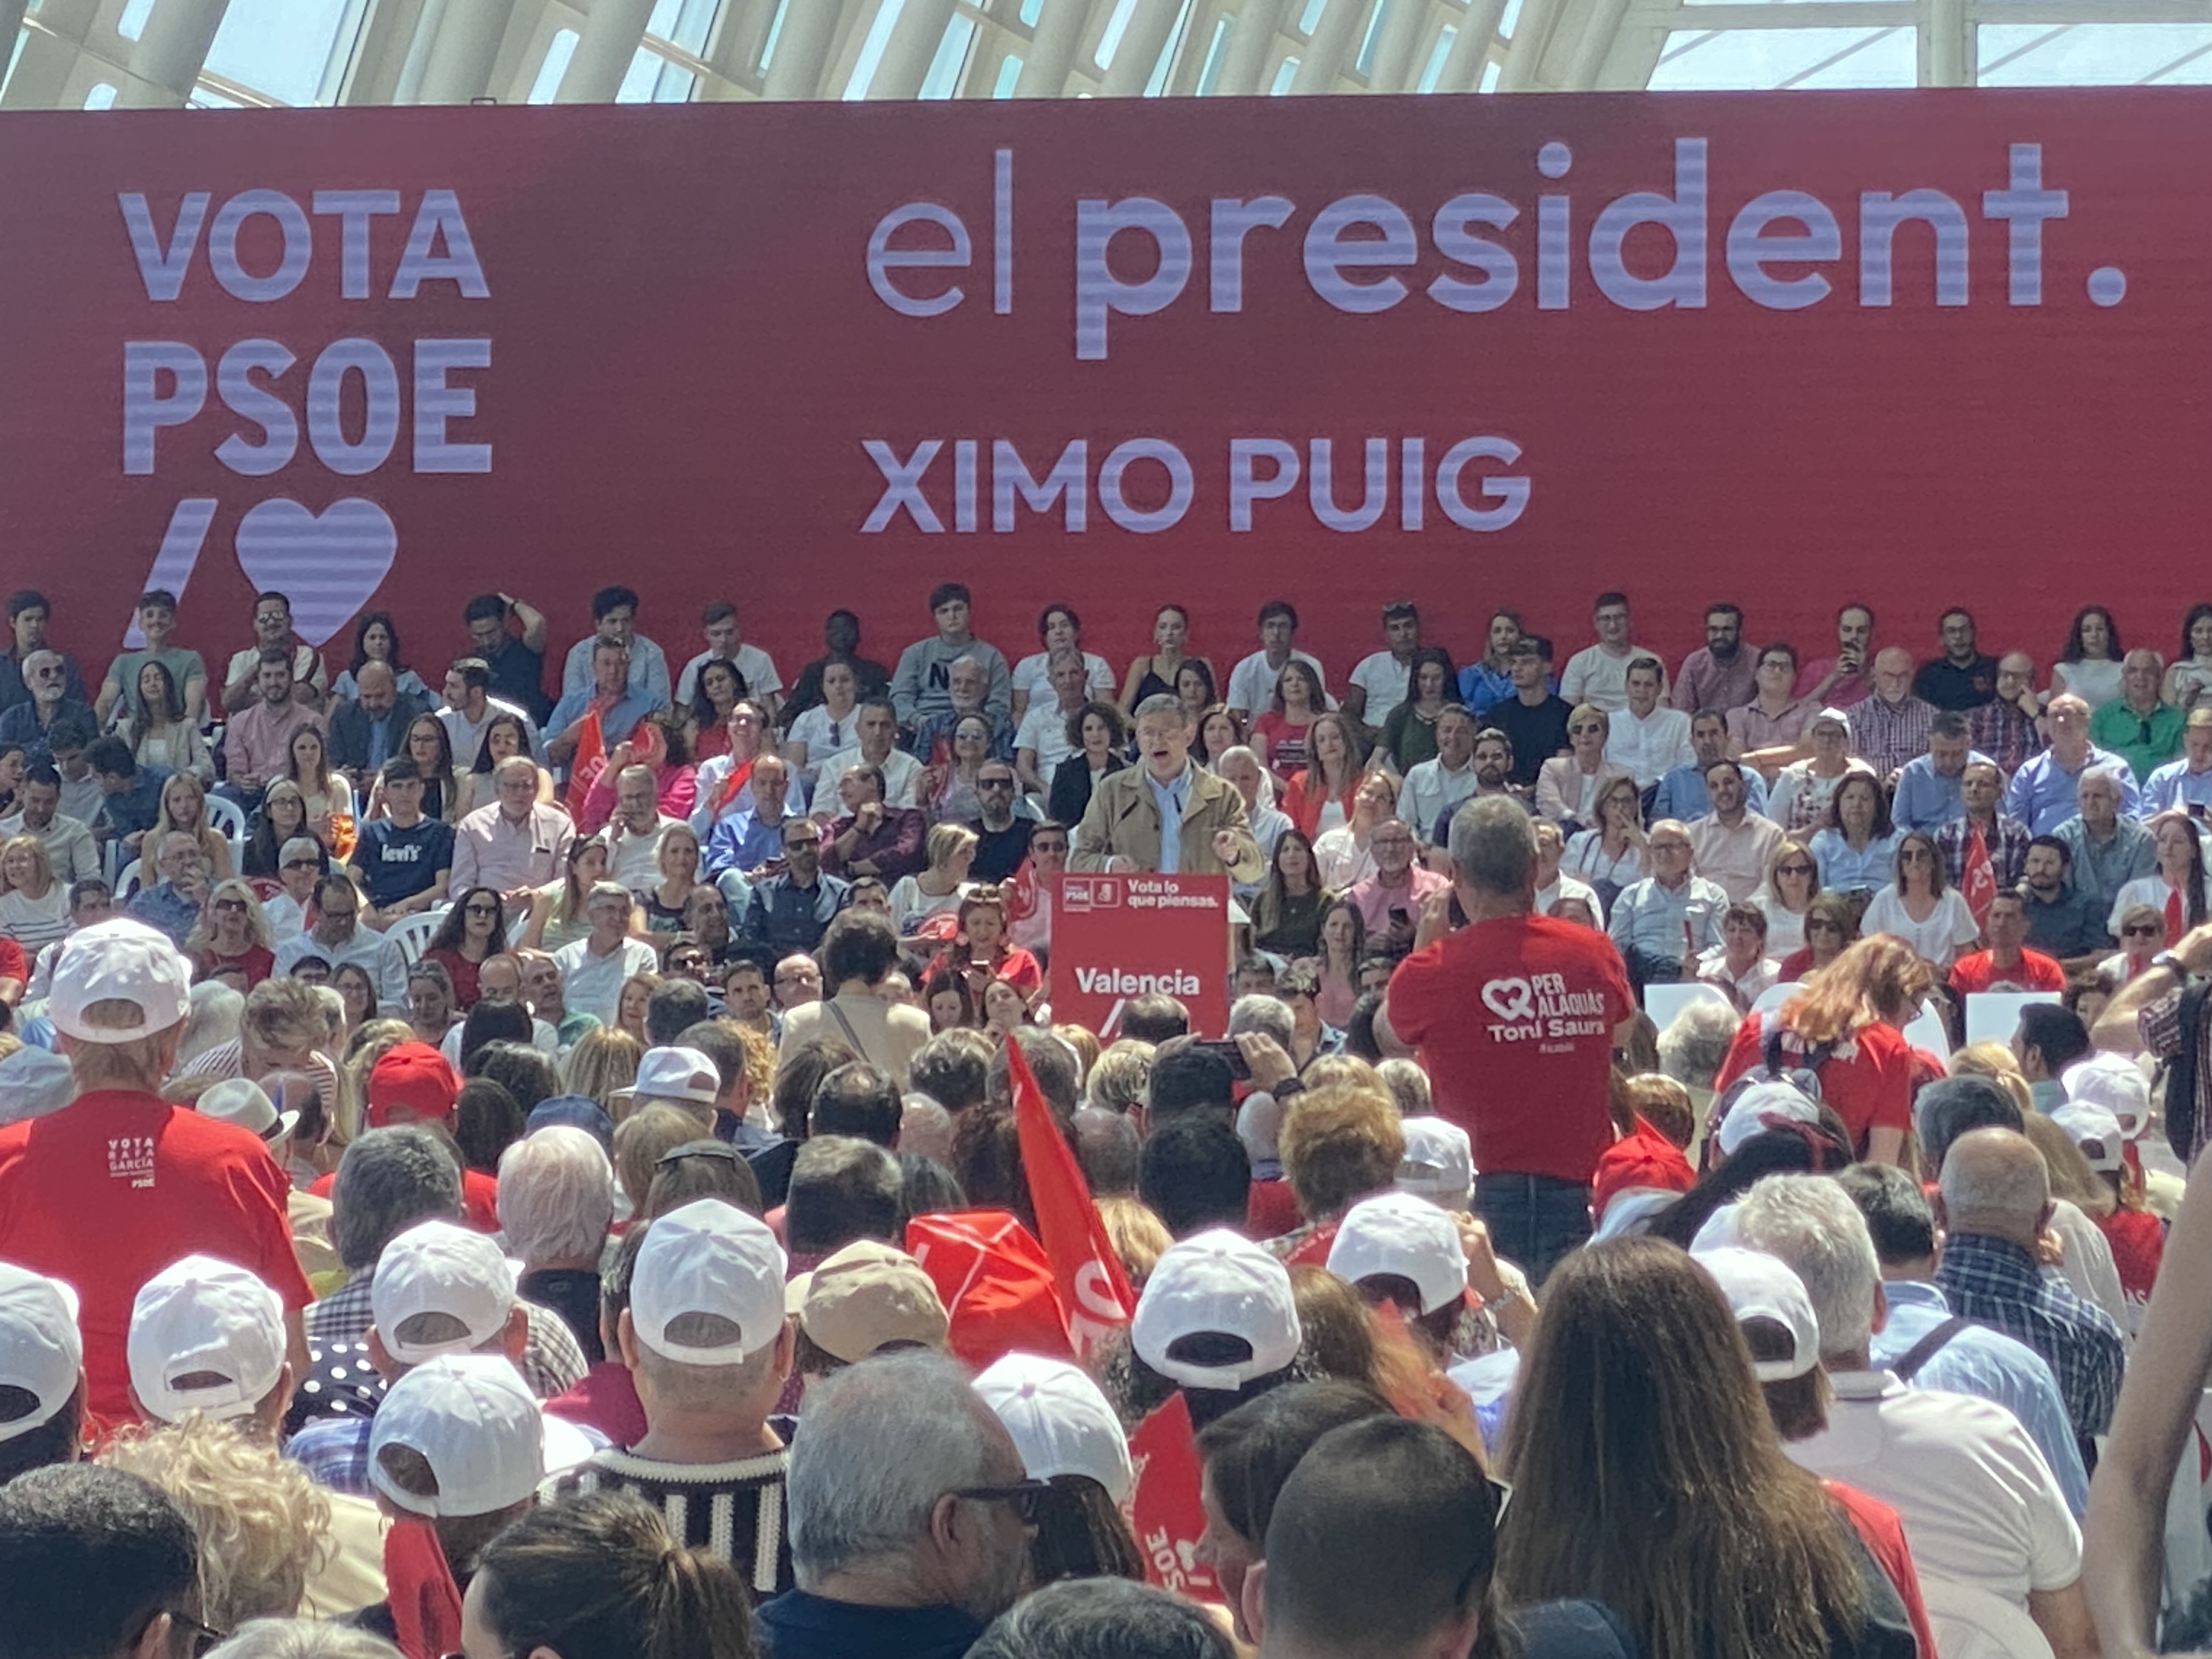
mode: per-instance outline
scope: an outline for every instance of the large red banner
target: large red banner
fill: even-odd
[[[586,595],[614,579],[646,591],[642,630],[689,655],[698,602],[737,596],[750,636],[797,665],[833,604],[860,611],[875,657],[927,630],[922,597],[940,579],[974,585],[983,635],[1020,653],[1046,600],[1081,606],[1093,650],[1144,649],[1156,603],[1178,599],[1220,669],[1250,647],[1257,600],[1291,596],[1333,675],[1378,641],[1377,603],[1410,595],[1465,654],[1495,604],[1580,644],[1595,590],[1628,587],[1644,639],[1679,653],[1711,599],[1740,599],[1752,635],[1826,645],[1833,605],[1863,593],[1882,611],[1880,636],[1931,652],[1941,605],[1976,605],[1988,643],[2051,653],[2076,602],[2110,602],[2126,636],[2172,649],[2212,507],[2212,311],[2203,300],[2212,240],[2212,91],[2185,90],[1592,96],[13,115],[0,119],[0,530],[9,578],[54,593],[58,641],[102,661],[149,580],[185,592],[181,636],[210,650],[245,644],[252,588],[289,587],[305,633],[339,636],[365,604],[391,608],[428,665],[461,645],[460,601],[503,586],[549,611],[558,641],[586,631]]]

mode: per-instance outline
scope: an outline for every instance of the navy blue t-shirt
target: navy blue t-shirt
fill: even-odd
[[[412,826],[403,830],[386,817],[364,824],[350,861],[360,874],[372,904],[382,909],[431,887],[438,872],[451,869],[454,851],[454,834],[449,824],[426,816]]]

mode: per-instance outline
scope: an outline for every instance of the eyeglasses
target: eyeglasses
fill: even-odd
[[[496,904],[489,904],[478,902],[471,902],[464,906],[465,914],[472,916],[494,916],[499,915],[501,907]]]
[[[1572,725],[1568,728],[1571,735],[1593,734],[1601,732],[1604,728],[1600,725],[1589,723]]]
[[[811,836],[786,840],[781,843],[784,849],[788,852],[807,848],[817,848],[820,844],[819,838]]]
[[[1898,854],[1900,863],[1933,862],[1934,855],[1929,849],[1919,848],[1907,848]]]
[[[1815,919],[1808,921],[1805,924],[1805,932],[1830,932],[1840,934],[1844,931],[1841,925],[1832,921]]]
[[[1777,875],[1811,877],[1815,874],[1815,867],[1810,864],[1784,864],[1777,866]]]
[[[1014,781],[1010,778],[982,778],[978,780],[978,787],[983,789],[1000,789],[1012,790],[1014,787]]]
[[[1013,1508],[1018,1520],[1025,1526],[1036,1526],[1044,1496],[1052,1490],[1049,1481],[1037,1479],[1029,1479],[1004,1486],[983,1486],[954,1489],[950,1495],[965,1500],[986,1503],[1006,1503]]]
[[[191,1659],[197,1659],[228,1639],[228,1633],[180,1612],[173,1610],[164,1610],[153,1615],[156,1620],[166,1615],[172,1626],[188,1633],[191,1638],[189,1652]]]
[[[2164,931],[2160,924],[2139,924],[2132,926],[2124,926],[2121,931],[2123,937],[2140,937],[2153,938],[2160,936]]]

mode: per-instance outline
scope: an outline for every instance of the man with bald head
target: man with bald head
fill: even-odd
[[[365,799],[384,763],[404,752],[404,734],[410,721],[428,708],[422,698],[401,693],[391,666],[381,660],[366,661],[355,675],[356,696],[336,705],[330,716],[328,737],[331,763],[346,775],[360,799]]]
[[[2124,757],[2138,781],[2148,788],[2159,770],[2182,752],[2184,743],[2184,711],[2162,701],[2163,659],[2157,651],[2139,647],[2126,652],[2122,663],[2122,696],[2095,709],[2088,726],[2091,741]]]
[[[781,839],[789,779],[788,765],[779,757],[765,753],[754,760],[749,776],[753,805],[714,823],[702,852],[703,875],[711,879],[732,868],[749,877],[781,856]]]
[[[2045,711],[2050,748],[2025,763],[2014,775],[2007,793],[2006,811],[2029,825],[2034,834],[2051,833],[2070,816],[2077,805],[2079,781],[2086,769],[2094,766],[2111,772],[2119,790],[2121,810],[2131,817],[2142,817],[2142,795],[2131,770],[2122,757],[2092,743],[2089,734],[2089,710],[2085,701],[2069,693],[2052,698]]]
[[[1874,694],[1849,709],[1853,752],[1865,761],[1886,783],[1904,766],[1927,751],[1935,708],[1912,692],[1914,666],[1910,653],[1893,646],[1876,653],[1873,663]]]
[[[2025,1136],[2010,1129],[1991,1127],[1972,1130],[1952,1143],[1942,1162],[1937,1220],[1948,1237],[1935,1278],[1955,1314],[2011,1335],[2042,1356],[2052,1368],[2075,1433],[2085,1442],[2107,1430],[2122,1379],[2125,1350],[2118,1327],[2106,1312],[2079,1297],[2061,1277],[2042,1271],[2038,1248],[2054,1212],[2048,1170],[2041,1155]]]
[[[2148,775],[2143,788],[2143,811],[2146,817],[2167,810],[2180,810],[2199,814],[2212,805],[2212,705],[2198,704],[2184,715],[2163,703],[2160,708],[2176,718],[2181,757],[2158,766]]]

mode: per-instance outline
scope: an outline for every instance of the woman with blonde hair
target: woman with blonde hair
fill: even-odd
[[[1778,840],[1768,858],[1765,877],[1750,901],[1767,916],[1767,953],[1782,959],[1806,945],[1806,923],[1813,900],[1820,893],[1820,868],[1807,841],[1792,836]]]
[[[273,953],[269,927],[259,900],[247,882],[234,877],[215,883],[201,910],[198,921],[185,941],[185,952],[193,957],[198,975],[204,980],[222,971],[234,970],[243,975],[249,991],[273,973]]]
[[[1811,1069],[1820,1079],[1823,1099],[1843,1120],[1860,1159],[1902,1164],[1905,1133],[1911,1125],[1913,1058],[1902,1033],[1936,982],[1933,972],[1909,944],[1891,935],[1875,935],[1853,944],[1779,1009],[1746,1017],[1714,1085],[1717,1091],[1762,1063]]]
[[[1298,829],[1313,838],[1350,821],[1353,812],[1357,791],[1366,773],[1350,721],[1334,711],[1316,715],[1306,732],[1307,763],[1291,779],[1278,804]]]
[[[923,921],[957,907],[972,885],[968,877],[980,844],[976,831],[959,823],[940,822],[930,827],[924,843],[927,864],[924,871],[899,878],[887,894],[890,915],[902,939],[915,938]]]
[[[55,879],[45,846],[33,836],[23,833],[0,845],[0,935],[14,939],[28,957],[34,957],[39,949],[62,938],[70,929],[68,885]]]
[[[196,776],[185,771],[173,774],[162,785],[155,823],[143,845],[147,849],[158,848],[167,836],[173,833],[189,835],[198,842],[207,862],[210,881],[223,881],[237,872],[228,838],[213,828],[207,813],[205,789]]]
[[[644,1047],[638,1038],[619,1029],[603,1025],[586,1031],[572,1048],[565,1065],[563,1080],[566,1092],[586,1096],[618,1121],[627,1113],[627,1096],[617,1107],[615,1095],[634,1085]]]
[[[668,944],[675,934],[684,932],[691,896],[700,884],[701,844],[697,834],[688,823],[678,821],[666,825],[655,854],[658,880],[641,894],[647,927],[657,945]]]
[[[1595,704],[1581,703],[1570,711],[1567,727],[1570,753],[1545,759],[1540,767],[1534,796],[1535,813],[1570,829],[1599,825],[1598,807],[1604,789],[1616,779],[1633,779],[1630,771],[1604,758],[1610,727],[1609,714]]]
[[[1837,1500],[1784,1452],[1742,1334],[1718,1285],[1680,1249],[1657,1239],[1626,1238],[1592,1245],[1565,1257],[1547,1284],[1543,1311],[1524,1353],[1518,1398],[1545,1402],[1545,1409],[1512,1413],[1500,1459],[1516,1495],[1499,1528],[1498,1586],[1510,1606],[1584,1596],[1600,1600],[1627,1626],[1647,1659],[1826,1659],[1916,1650],[1905,1609]]]

